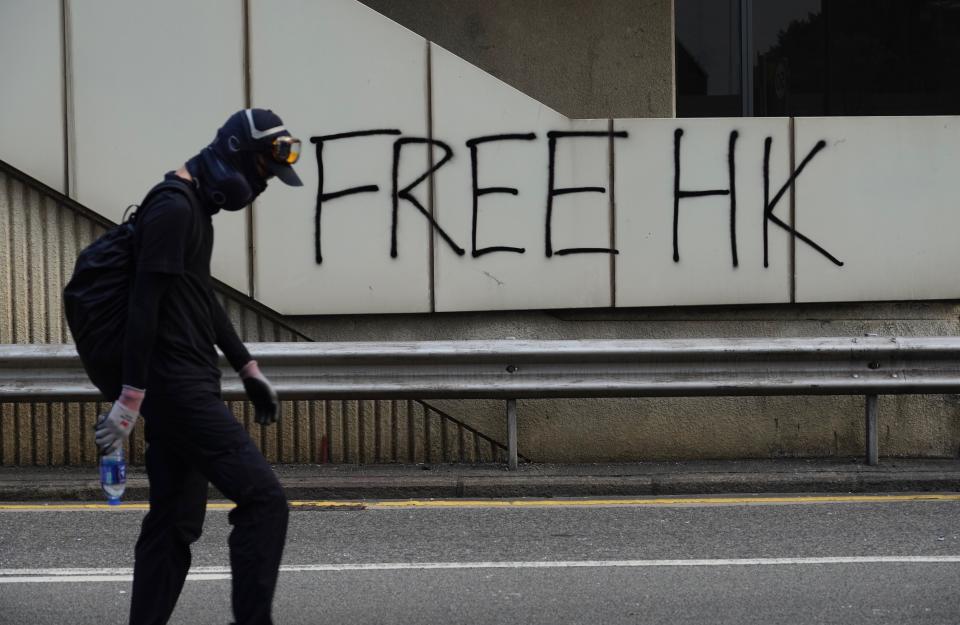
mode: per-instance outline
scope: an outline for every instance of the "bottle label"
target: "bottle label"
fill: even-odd
[[[109,462],[103,462],[100,467],[101,481],[104,484],[121,484],[126,482],[126,470],[125,463]]]

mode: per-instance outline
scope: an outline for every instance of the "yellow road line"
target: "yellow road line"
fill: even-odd
[[[100,510],[127,510],[146,511],[150,508],[148,503],[124,503],[117,505],[109,505],[105,503],[63,503],[11,504],[6,504],[0,503],[0,511],[18,510],[23,511],[71,511]],[[232,503],[208,503],[207,510],[231,510],[236,506]]]
[[[444,499],[430,500],[344,501],[321,500],[311,501],[290,501],[290,507],[295,510],[321,509],[364,510],[411,509],[489,508],[586,507],[625,506],[742,505],[846,503],[948,502],[960,500],[960,494],[913,494],[902,495],[753,496],[620,498],[604,499],[541,499],[491,500]],[[112,506],[102,503],[0,503],[0,511],[62,511],[111,510],[144,511],[150,509],[147,503],[128,503]],[[207,505],[208,510],[232,510],[235,504],[227,502],[212,502]]]
[[[631,499],[532,499],[510,500],[434,500],[384,501],[372,502],[366,507],[373,509],[416,508],[497,507],[501,508],[520,507],[579,507],[602,506],[649,506],[704,505],[768,504],[789,503],[855,503],[859,502],[882,503],[921,501],[960,501],[960,494],[919,494],[915,495],[848,495],[826,496],[767,496],[745,497],[683,497]]]

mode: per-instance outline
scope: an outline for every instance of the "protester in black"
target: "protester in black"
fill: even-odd
[[[290,186],[302,184],[291,166],[299,156],[299,142],[290,136],[279,117],[267,109],[247,109],[231,116],[208,147],[165,179],[180,182],[184,188],[163,190],[138,210],[135,236],[136,272],[125,335],[123,367],[123,391],[109,413],[98,423],[96,441],[104,454],[124,442],[142,412],[146,423],[146,465],[150,486],[150,507],[137,542],[130,625],[166,624],[181,592],[191,561],[190,546],[202,533],[209,482],[238,505],[229,515],[233,529],[229,540],[234,614],[238,625],[271,624],[271,606],[288,523],[287,499],[271,467],[221,399],[217,345],[242,379],[260,424],[276,422],[277,396],[238,336],[215,295],[210,274],[213,232],[212,216],[220,210],[240,210],[266,189],[267,180],[275,175]]]

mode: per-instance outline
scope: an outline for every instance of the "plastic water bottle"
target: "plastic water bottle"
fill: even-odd
[[[126,465],[122,443],[114,452],[100,457],[100,481],[102,489],[107,496],[108,505],[120,505],[120,499],[124,493],[126,481]]]

